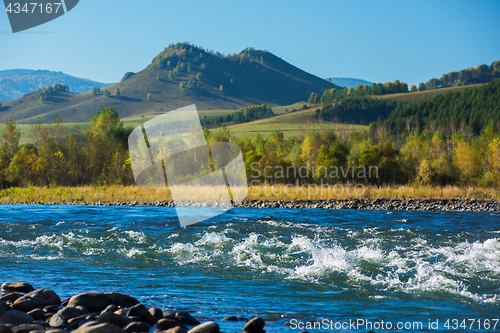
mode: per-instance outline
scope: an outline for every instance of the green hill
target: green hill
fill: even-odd
[[[127,73],[121,82],[101,89],[100,92],[76,94],[56,89],[47,90],[40,101],[41,92],[34,91],[0,109],[0,123],[12,115],[21,123],[34,123],[37,117],[41,117],[43,122],[52,122],[57,113],[64,122],[85,122],[103,106],[116,106],[121,118],[149,115],[194,103],[201,110],[234,110],[251,105],[263,104],[278,105],[288,105],[307,99],[312,92],[322,94],[326,89],[341,88],[325,80],[305,72],[268,52],[248,48],[239,53],[225,56],[187,43],[171,45],[153,59],[152,63],[139,73]]]

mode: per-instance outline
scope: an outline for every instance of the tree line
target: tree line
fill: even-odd
[[[369,86],[367,85],[359,85],[354,88],[351,87],[347,89],[338,90],[334,88],[326,90],[321,96],[313,92],[310,96],[308,100],[309,103],[316,104],[320,103],[325,104],[333,103],[347,97],[359,97],[371,95],[379,95],[401,93],[406,93],[409,91],[406,83],[397,80],[393,82],[387,82],[383,84],[379,83],[375,83]]]
[[[203,115],[200,120],[203,127],[217,127],[224,123],[233,123],[235,124],[244,123],[260,119],[269,118],[275,116],[275,115],[270,105],[258,105],[254,106],[250,106],[236,111],[231,114],[227,114],[219,116],[214,116],[208,117],[205,115]]]
[[[402,105],[404,103],[386,99],[380,99],[364,97],[350,97],[341,99],[338,103],[325,105],[320,109],[316,109],[311,118],[322,120],[344,123],[368,124],[379,119],[387,119],[389,116],[397,107]]]
[[[417,183],[444,185],[448,184],[494,186],[500,185],[500,120],[490,120],[477,136],[465,126],[448,132],[446,128],[430,127],[422,129],[416,128],[401,135],[390,134],[381,122],[372,124],[367,130],[351,132],[326,130],[304,133],[299,137],[286,138],[281,130],[274,131],[267,139],[259,134],[238,139],[226,127],[216,130],[203,129],[208,142],[234,142],[241,147],[248,178],[252,185],[267,183],[333,184],[342,183],[400,184]],[[132,129],[123,126],[114,107],[101,109],[86,125],[67,128],[57,116],[53,124],[43,124],[39,121],[33,126],[30,135],[33,143],[20,145],[21,133],[13,118],[8,119],[3,127],[0,146],[0,188],[31,185],[46,186],[58,185],[67,186],[115,184],[130,185],[134,183],[128,151],[128,136]]]
[[[418,91],[431,90],[437,89],[442,87],[467,84],[475,79],[479,79],[483,78],[488,79],[493,79],[496,77],[500,77],[500,61],[495,61],[489,66],[485,64],[480,65],[475,68],[470,66],[470,68],[452,72],[442,75],[440,79],[436,78],[431,79],[425,83],[420,83],[417,89]]]
[[[0,187],[23,186],[33,185],[46,186],[54,185],[71,186],[94,184],[133,184],[133,177],[128,162],[128,136],[133,128],[125,128],[118,117],[118,111],[113,107],[101,109],[99,113],[92,117],[85,129],[78,125],[70,129],[62,123],[61,119],[57,115],[53,124],[43,124],[38,120],[29,133],[30,138],[34,143],[20,145],[21,133],[12,116],[5,122],[1,136],[0,155]]]

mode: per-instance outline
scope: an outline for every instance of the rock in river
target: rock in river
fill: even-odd
[[[12,305],[13,309],[22,311],[27,313],[35,309],[40,308],[40,304],[37,301],[27,295],[17,299]]]
[[[123,328],[123,329],[126,333],[141,332],[149,332],[151,326],[146,323],[142,322],[132,322]]]
[[[41,332],[39,331],[45,331],[45,327],[39,324],[21,324],[23,325],[19,325],[12,328],[12,332],[15,333],[27,333],[35,331]]]
[[[193,317],[186,311],[179,311],[174,314],[174,319],[178,320],[181,323],[185,325],[198,325],[201,323]]]
[[[81,326],[77,329],[72,331],[72,333],[124,333],[124,331],[119,327],[113,324],[107,323],[100,323],[95,321],[91,321],[91,322],[86,323]]]
[[[187,330],[185,326],[177,320],[173,319],[165,318],[167,319],[160,319],[157,323],[156,325],[159,330],[166,330],[179,326]]]
[[[104,312],[98,317],[97,321],[104,323],[110,323],[116,325],[120,327],[124,327],[131,323],[133,320],[124,316],[119,315],[112,312]]]
[[[45,312],[42,310],[38,308],[26,313],[29,315],[36,321],[37,320],[44,320],[45,318]]]
[[[60,328],[68,326],[68,322],[64,315],[57,313],[50,318],[49,324],[51,327]]]
[[[1,290],[12,292],[17,292],[26,293],[34,290],[33,286],[27,283],[21,282],[15,282],[13,283],[3,283],[1,286]]]
[[[67,320],[73,318],[89,314],[84,311],[80,309],[71,307],[65,307],[61,309],[56,313],[63,315]]]
[[[220,331],[219,325],[215,322],[213,321],[210,321],[203,323],[196,326],[189,330],[188,333],[219,333]]]
[[[245,324],[243,331],[255,333],[262,332],[265,325],[265,320],[259,317],[254,317]]]
[[[94,292],[90,293],[85,293],[81,294],[71,297],[67,307],[72,307],[83,306],[88,309],[90,313],[99,312],[103,311],[107,306],[113,304],[112,299],[108,295],[98,292]]]
[[[0,301],[0,316],[1,316],[6,312],[10,309],[9,308],[5,302],[4,301]]]
[[[61,301],[59,297],[54,291],[46,289],[39,289],[24,295],[32,298],[35,300],[43,307],[51,305],[60,305]]]

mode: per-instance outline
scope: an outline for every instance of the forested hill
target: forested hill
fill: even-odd
[[[467,126],[471,128],[474,133],[479,134],[484,127],[491,121],[500,119],[500,79],[476,88],[468,88],[460,92],[452,92],[435,96],[432,100],[398,105],[385,121],[385,125],[395,133],[400,133],[412,128],[425,129],[432,125],[438,127],[447,128],[454,130]]]
[[[317,119],[347,123],[366,124],[379,120],[385,121],[385,127],[395,134],[410,131],[417,128],[421,130],[428,128],[428,126],[447,127],[454,130],[468,126],[474,133],[479,134],[489,121],[500,119],[500,79],[477,87],[471,87],[458,91],[435,95],[432,99],[409,103],[397,102],[388,98],[384,99],[354,96],[341,98],[337,103],[329,103],[316,110],[312,117]]]
[[[132,116],[149,115],[174,109],[184,105],[195,104],[200,109],[236,110],[250,105],[287,105],[306,100],[311,93],[322,94],[326,89],[343,89],[323,79],[305,72],[268,52],[248,48],[237,54],[224,55],[187,43],[179,43],[168,47],[153,59],[152,63],[139,73],[127,73],[119,83],[84,94],[72,94],[58,89],[45,88],[44,92],[35,91],[1,108],[0,121],[5,121],[6,117],[15,116],[20,122],[32,123],[40,116],[43,122],[52,122],[57,113],[64,122],[86,121],[102,107],[116,106],[121,118]]]

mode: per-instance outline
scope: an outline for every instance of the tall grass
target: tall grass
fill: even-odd
[[[322,200],[329,199],[344,200],[354,198],[377,198],[402,199],[419,198],[423,199],[440,198],[446,199],[455,198],[486,198],[500,200],[500,189],[471,187],[466,188],[453,186],[440,187],[424,186],[397,186],[387,187],[366,186],[362,192],[361,187],[355,189],[351,187],[349,193],[346,187],[322,186],[292,186],[286,187],[278,185],[263,185],[249,188],[246,200],[281,200],[285,201],[302,200]],[[0,191],[0,203],[21,203],[28,202],[55,203],[86,202],[90,203],[103,202],[143,202],[166,201],[173,200],[169,189],[159,190],[144,189],[136,186],[122,186],[114,185],[94,187],[90,186],[72,187],[31,187],[5,189]],[[191,187],[189,188],[177,189],[185,200],[206,201],[223,200],[225,188],[201,188]]]

